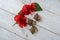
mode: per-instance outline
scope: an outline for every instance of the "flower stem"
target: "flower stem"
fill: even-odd
[[[16,26],[14,25],[18,23],[15,23],[11,26]]]

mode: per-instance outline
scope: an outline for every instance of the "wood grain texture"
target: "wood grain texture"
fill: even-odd
[[[25,39],[19,37],[19,36],[22,36],[22,37],[26,38],[26,34],[28,34],[29,37],[28,38],[29,40],[59,40],[60,39],[60,36],[58,36],[46,30],[45,30],[37,26],[36,27],[38,28],[38,33],[37,33],[33,35],[30,33],[30,31],[28,30],[28,28],[24,28],[24,30],[19,27],[18,25],[12,26],[15,22],[13,18],[14,18],[14,15],[12,15],[11,13],[16,14],[19,12],[19,10],[21,10],[22,6],[24,5],[22,3],[21,0],[0,0],[0,8],[6,9],[5,10],[0,9],[0,26],[2,26],[0,27],[0,34],[1,36],[0,36],[0,40],[8,40],[9,39],[9,40],[25,40]],[[38,25],[42,26],[49,29],[49,30],[56,32],[56,33],[60,34],[60,31],[59,31],[60,30],[60,3],[59,0],[32,0],[32,2],[38,2],[41,6],[43,8],[43,11],[40,12],[35,12],[36,13],[38,13],[41,16],[42,20],[40,22],[37,22]],[[8,31],[7,30],[10,30],[11,32]],[[10,14],[9,12],[11,12]],[[5,29],[7,29],[6,31]],[[13,32],[12,34],[11,32]],[[15,35],[14,33],[16,33]],[[7,10],[7,11],[4,11]],[[9,12],[6,12],[9,11]],[[29,27],[29,26],[26,26]],[[19,36],[16,36],[19,35]],[[4,29],[4,28],[6,28]],[[18,34],[16,35],[16,34]],[[2,28],[1,28],[2,27]],[[25,31],[24,30],[25,30]]]

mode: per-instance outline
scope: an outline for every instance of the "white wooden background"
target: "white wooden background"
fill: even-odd
[[[36,34],[32,35],[29,30],[24,28],[25,32],[22,31],[22,29],[18,27],[18,25],[16,25],[13,28],[12,25],[15,23],[13,19],[14,18],[14,15],[12,14],[11,13],[17,14],[22,7],[24,5],[22,4],[21,0],[0,0],[0,40],[25,40],[26,36],[25,35],[28,34],[28,38],[27,38],[28,40],[60,40],[60,36],[54,34],[42,28],[41,28],[37,26],[37,27],[39,31]],[[42,26],[49,29],[50,30],[59,34],[60,34],[60,0],[32,0],[32,2],[38,2],[41,6],[43,8],[43,11],[40,12],[38,12],[39,14],[42,17],[42,21],[39,22],[37,22],[38,25]],[[8,11],[10,11],[8,12]],[[10,12],[12,12],[10,13]],[[4,9],[4,10],[3,9]],[[7,10],[7,11],[6,11]]]

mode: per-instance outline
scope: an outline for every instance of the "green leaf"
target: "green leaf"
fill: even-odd
[[[42,11],[42,9],[38,3],[34,3],[36,7],[36,10],[34,11]]]

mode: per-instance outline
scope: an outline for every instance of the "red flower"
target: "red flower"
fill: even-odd
[[[16,22],[17,24],[18,22],[22,16],[20,15],[16,15],[14,18],[14,19]]]
[[[31,3],[30,8],[31,12],[34,12],[36,8],[34,3]]]
[[[21,14],[26,15],[28,15],[35,11],[35,4],[33,2],[31,5],[27,5],[27,4],[23,6],[22,10],[21,11],[20,10]]]
[[[27,25],[26,21],[26,17],[24,15],[18,23],[21,28],[25,27]]]
[[[15,16],[14,19],[18,25],[22,28],[26,26],[27,25],[26,20],[25,14],[26,15],[28,15],[35,11],[35,4],[33,2],[31,5],[27,5],[27,4],[23,6],[22,10],[18,13],[19,14]]]
[[[19,14],[15,16],[14,19],[16,22],[17,24],[18,22],[18,25],[22,28],[26,26],[27,25],[26,21],[26,17]]]
[[[30,7],[29,9],[30,5],[24,5],[21,11],[21,12],[23,15],[27,15],[30,14]]]

